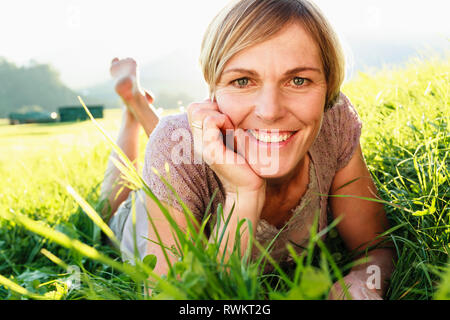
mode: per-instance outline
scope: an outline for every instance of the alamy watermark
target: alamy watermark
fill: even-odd
[[[379,266],[375,265],[371,265],[367,267],[366,272],[366,273],[370,275],[367,279],[366,281],[366,285],[370,290],[377,289],[377,290],[381,289],[381,270]]]
[[[81,284],[81,274],[80,269],[78,266],[74,265],[68,265],[67,270],[68,274],[70,274],[68,278],[64,281],[67,286],[69,290],[76,290],[80,288]]]
[[[81,9],[79,3],[72,3],[66,7],[66,24],[69,29],[74,30],[79,30],[81,27]]]

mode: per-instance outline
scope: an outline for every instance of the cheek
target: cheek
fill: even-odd
[[[307,125],[312,125],[316,124],[321,121],[323,114],[324,110],[325,98],[320,95],[306,95],[300,98],[294,96],[289,102],[291,113],[295,115],[295,117],[303,123]]]

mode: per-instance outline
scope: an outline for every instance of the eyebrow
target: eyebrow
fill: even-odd
[[[293,75],[299,73],[299,72],[310,71],[316,72],[320,74],[322,73],[320,69],[312,67],[299,67],[292,69],[285,72],[284,75],[285,76]],[[228,73],[243,73],[248,74],[254,76],[258,76],[258,73],[255,71],[250,69],[238,68],[232,68],[234,69],[229,69],[224,71],[221,75],[224,75]]]

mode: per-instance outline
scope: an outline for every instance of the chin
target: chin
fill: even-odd
[[[294,168],[294,166],[288,166],[280,161],[274,161],[269,164],[255,164],[251,165],[252,168],[255,173],[259,176],[265,179],[281,179],[285,177],[288,177]]]

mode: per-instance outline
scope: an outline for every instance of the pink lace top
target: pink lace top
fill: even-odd
[[[204,162],[194,163],[193,142],[186,114],[179,114],[163,117],[151,135],[147,144],[143,174],[144,180],[157,197],[182,212],[182,207],[174,198],[173,194],[152,170],[152,166],[161,174],[165,176],[165,163],[169,166],[170,182],[183,201],[200,222],[206,213],[216,214],[219,203],[224,204],[225,198],[224,192],[221,182],[212,169]],[[345,95],[341,93],[340,97],[334,106],[325,113],[319,134],[309,151],[311,162],[308,188],[302,199],[299,198],[299,205],[294,209],[295,213],[273,244],[272,256],[280,262],[289,258],[286,248],[292,229],[298,234],[300,229],[305,235],[305,241],[308,240],[309,229],[315,213],[319,214],[319,231],[326,227],[327,221],[327,215],[328,197],[317,194],[328,194],[335,173],[349,162],[359,142],[362,124],[358,114]],[[279,231],[276,227],[261,219],[256,229],[255,238],[262,243],[269,243]],[[205,212],[215,189],[218,191],[213,201],[209,212]],[[294,247],[300,250],[304,243],[298,243]],[[258,250],[252,250],[252,257],[258,256]]]
[[[256,229],[255,238],[263,247],[268,247],[271,243],[270,250],[271,256],[278,262],[293,260],[288,254],[285,245],[290,242],[299,255],[307,245],[309,240],[310,228],[313,223],[316,214],[320,214],[320,199],[318,185],[313,164],[311,163],[309,170],[309,183],[306,192],[295,208],[291,210],[292,215],[284,227],[279,229],[265,220],[261,219]],[[254,245],[252,249],[252,259],[255,260],[260,254],[260,250]],[[271,269],[271,265],[267,263],[266,271]],[[271,245],[272,240],[276,239]]]

